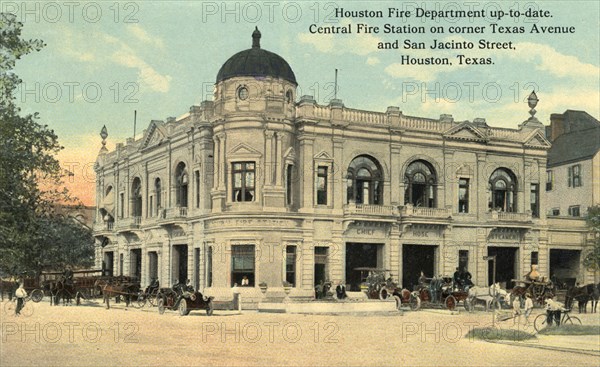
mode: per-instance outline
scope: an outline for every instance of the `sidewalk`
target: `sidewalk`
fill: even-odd
[[[574,336],[556,335],[536,335],[537,339],[534,339],[522,341],[513,341],[501,340],[503,341],[490,340],[487,342],[518,346],[567,352],[600,356],[600,336],[596,335],[578,335]]]

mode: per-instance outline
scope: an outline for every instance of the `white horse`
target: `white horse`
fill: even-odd
[[[471,310],[473,310],[476,301],[479,300],[484,301],[486,306],[485,310],[487,311],[491,306],[492,302],[497,301],[499,306],[499,298],[502,297],[506,298],[509,295],[507,291],[501,288],[499,283],[495,283],[488,287],[478,287],[476,286],[469,289],[468,294],[469,303],[471,306]]]

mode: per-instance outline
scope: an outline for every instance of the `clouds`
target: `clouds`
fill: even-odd
[[[128,25],[126,37],[120,38],[105,32],[94,32],[91,38],[97,41],[93,44],[89,43],[90,35],[76,34],[66,27],[65,32],[65,42],[61,47],[62,53],[69,58],[80,62],[94,64],[95,68],[106,67],[111,68],[112,75],[121,73],[114,65],[137,70],[137,81],[142,88],[153,92],[166,93],[170,90],[172,78],[170,75],[161,73],[149,63],[153,62],[160,65],[162,58],[153,56],[155,51],[164,52],[165,44],[163,40],[150,34],[137,24]]]

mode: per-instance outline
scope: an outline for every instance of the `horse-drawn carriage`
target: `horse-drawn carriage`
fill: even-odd
[[[393,280],[389,270],[378,268],[361,267],[353,269],[361,272],[361,290],[366,293],[367,297],[370,299],[378,299],[385,300],[392,297],[396,300],[397,307],[399,310],[402,305],[407,305],[413,310],[417,310],[420,306],[420,300],[417,293],[400,288]],[[387,273],[389,276],[385,277]]]
[[[167,309],[172,310],[178,310],[181,316],[186,316],[193,310],[206,310],[207,315],[212,316],[214,308],[213,305],[213,297],[205,297],[199,292],[187,292],[185,291],[179,292],[170,288],[161,288],[159,292],[158,291],[157,302],[158,310],[160,314],[164,314]]]
[[[523,298],[525,294],[529,294],[533,302],[535,307],[541,307],[545,304],[545,300],[555,296],[555,289],[553,283],[550,281],[546,281],[543,277],[539,280],[513,280],[513,282],[518,283],[511,291],[511,298],[518,297]]]
[[[23,282],[24,288],[33,302],[40,302],[44,296],[49,296],[52,304],[57,304],[61,298],[65,304],[73,299],[77,299],[77,305],[81,298],[88,299],[95,295],[94,288],[95,282],[98,277],[99,270],[80,270],[72,272],[73,277],[67,278],[63,272],[44,272],[34,275],[25,274],[21,279]]]
[[[455,288],[451,277],[435,277],[433,278],[425,278],[425,282],[418,286],[417,292],[422,306],[440,307],[444,307],[449,310],[455,310],[458,303],[462,302],[466,310],[470,310],[470,305],[468,292],[463,289]]]

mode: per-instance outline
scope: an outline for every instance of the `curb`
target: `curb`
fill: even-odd
[[[546,345],[537,345],[525,342],[522,342],[498,341],[485,340],[486,342],[491,343],[502,344],[506,345],[519,346],[533,348],[548,350],[563,352],[571,353],[584,354],[595,356],[600,356],[600,351],[584,349],[557,347]]]

